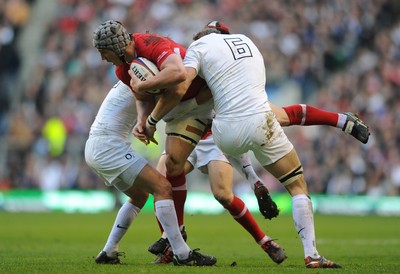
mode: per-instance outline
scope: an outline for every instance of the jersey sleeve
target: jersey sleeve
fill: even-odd
[[[178,54],[183,58],[181,52],[185,53],[185,48],[166,37],[163,37],[159,35],[151,34],[144,34],[135,36],[135,39],[137,56],[145,57],[150,60],[157,65],[158,68],[160,68],[162,64],[166,59],[166,58],[172,54]]]
[[[183,62],[185,67],[190,67],[195,69],[198,75],[200,72],[201,52],[200,52],[198,43],[192,43],[192,44],[188,49],[186,53],[186,55]]]
[[[197,51],[195,45],[198,43],[192,43],[192,44],[188,49],[186,52],[185,59],[184,57],[183,63],[185,67],[191,67],[195,69],[197,74],[197,75],[188,89],[186,93],[182,99],[182,101],[195,97],[202,89],[206,88],[207,84],[205,80],[203,78],[201,74],[200,68],[201,56],[200,52],[198,50]]]

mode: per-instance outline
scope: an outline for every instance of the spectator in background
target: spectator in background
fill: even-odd
[[[30,13],[30,6],[23,0],[13,0],[9,1],[5,1],[0,9],[0,86],[2,87],[0,91],[0,136],[6,133],[7,129],[8,112],[12,101],[12,89],[17,78],[20,65],[20,57],[17,48],[17,39],[20,29],[27,23]]]

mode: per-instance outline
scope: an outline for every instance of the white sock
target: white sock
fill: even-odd
[[[171,245],[173,252],[178,258],[182,260],[188,258],[189,254],[191,250],[188,246],[183,239],[179,228],[176,214],[173,199],[169,200],[160,200],[155,203],[155,207],[156,215],[164,230]]]
[[[233,166],[250,184],[252,189],[254,190],[254,184],[259,181],[262,183],[261,179],[258,177],[252,165],[250,158],[246,152],[239,157],[237,158],[231,156],[227,156],[229,161]]]
[[[115,255],[118,251],[119,243],[123,236],[124,236],[135,217],[137,216],[140,211],[140,209],[129,202],[125,202],[122,206],[118,212],[118,213],[111,231],[106,244],[103,250],[106,251],[107,255],[111,256]]]
[[[165,231],[163,231],[161,237],[162,238],[166,239],[167,237],[167,233],[166,235]],[[184,225],[180,225],[179,228],[181,232],[183,230],[185,226]]]
[[[301,194],[292,197],[292,210],[295,227],[301,239],[303,246],[304,250],[305,258],[309,256],[315,258],[320,257],[316,248],[316,243],[314,225],[313,212],[312,205],[311,201],[307,195]]]

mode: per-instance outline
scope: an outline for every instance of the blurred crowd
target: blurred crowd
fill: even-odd
[[[120,20],[130,32],[153,32],[168,36],[188,47],[194,34],[211,20],[219,20],[227,24],[233,33],[242,33],[251,37],[263,53],[267,70],[267,91],[272,102],[281,106],[297,103],[306,103],[329,111],[342,112],[349,111],[357,113],[370,126],[371,136],[368,144],[363,145],[351,136],[344,134],[341,129],[324,126],[285,128],[286,132],[295,146],[302,161],[305,175],[311,193],[383,195],[400,195],[400,19],[400,2],[395,0],[272,0],[266,1],[246,0],[81,0],[58,0],[54,15],[42,38],[36,64],[27,81],[23,83],[20,92],[12,89],[24,60],[20,60],[17,44],[19,30],[36,19],[30,11],[38,1],[16,0],[0,0],[0,81],[2,86],[0,96],[0,188],[37,188],[45,190],[62,189],[104,189],[104,184],[91,172],[84,162],[83,151],[90,126],[103,99],[116,80],[113,66],[101,60],[91,43],[92,33],[101,22],[110,19]],[[284,191],[277,182],[260,169],[259,173],[273,191]],[[154,164],[158,156],[148,155]],[[244,179],[236,178],[238,185]]]

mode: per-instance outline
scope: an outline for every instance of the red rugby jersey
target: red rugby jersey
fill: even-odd
[[[174,54],[179,54],[183,60],[186,53],[186,48],[179,44],[175,42],[171,39],[157,34],[149,34],[135,33],[133,37],[135,44],[135,50],[138,57],[143,57],[148,59],[157,65],[159,69],[161,65],[169,55]],[[197,76],[194,80],[186,93],[182,99],[182,101],[195,97],[201,89],[205,87],[206,83],[201,77]],[[124,83],[128,86],[130,86],[130,76],[128,72],[130,65],[125,63],[122,65],[116,67],[116,76]]]

